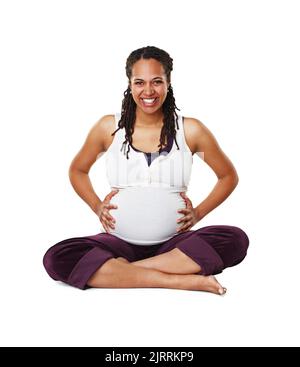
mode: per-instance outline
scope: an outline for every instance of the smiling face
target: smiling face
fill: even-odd
[[[142,110],[144,113],[151,114],[160,110],[167,96],[169,84],[166,77],[163,66],[160,62],[152,58],[150,59],[140,59],[133,65],[132,74],[130,81],[130,87],[132,92],[132,96],[137,106],[137,110]]]

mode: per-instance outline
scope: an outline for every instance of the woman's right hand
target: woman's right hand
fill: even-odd
[[[104,228],[107,233],[109,233],[109,228],[110,226],[113,230],[115,227],[113,223],[115,223],[115,219],[110,215],[109,210],[112,209],[117,209],[117,205],[110,204],[110,200],[111,200],[113,196],[117,194],[119,190],[112,190],[99,205],[97,209],[97,214],[100,220],[100,221]]]

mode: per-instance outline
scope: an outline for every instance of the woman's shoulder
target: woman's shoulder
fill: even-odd
[[[106,114],[108,115],[104,115],[99,119],[99,123],[101,123],[104,128],[107,128],[115,123],[115,114]]]
[[[183,116],[183,121],[185,128],[186,129],[190,131],[191,130],[195,130],[193,131],[200,130],[205,126],[199,119],[198,119],[191,117],[189,117]]]
[[[105,152],[111,144],[114,138],[115,137],[111,134],[116,130],[117,122],[115,119],[115,114],[106,114],[108,115],[103,115],[98,121],[97,123],[99,131],[103,136],[104,140]]]
[[[197,152],[198,148],[197,149],[198,144],[197,143],[201,137],[203,133],[205,126],[200,120],[192,117],[187,117],[183,116],[183,123],[185,138],[188,145],[190,149],[193,153]]]
[[[192,148],[192,152],[215,151],[220,150],[219,144],[214,134],[203,122],[196,118],[184,117],[184,130],[186,139],[188,143]]]

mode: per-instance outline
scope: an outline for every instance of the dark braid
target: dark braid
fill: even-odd
[[[133,65],[140,59],[148,59],[152,58],[155,59],[161,63],[164,69],[167,78],[167,82],[170,83],[170,74],[173,69],[173,60],[167,52],[154,46],[148,46],[136,50],[132,52],[127,59],[126,64],[126,74],[130,83]],[[111,134],[113,135],[120,129],[125,127],[125,140],[120,151],[124,150],[125,155],[126,145],[127,143],[128,145],[126,156],[129,160],[128,154],[130,150],[130,146],[132,143],[132,135],[134,131],[134,124],[136,117],[136,104],[132,96],[129,85],[127,89],[124,93],[124,98],[122,102],[121,117],[118,123],[118,129]],[[164,147],[166,135],[174,138],[178,151],[179,147],[176,138],[175,121],[174,114],[176,117],[176,124],[177,130],[179,129],[178,122],[178,116],[175,109],[180,110],[176,106],[172,88],[170,84],[167,96],[162,106],[164,116],[163,119],[163,126],[161,132],[159,148],[159,154]]]

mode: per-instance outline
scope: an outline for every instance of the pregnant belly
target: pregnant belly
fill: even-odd
[[[110,202],[119,208],[110,210],[111,215],[116,219],[115,229],[110,229],[110,233],[130,243],[138,245],[149,245],[158,244],[167,240],[177,234],[176,230],[180,225],[175,221],[184,215],[176,211],[186,207],[185,202],[178,192],[174,192],[166,188],[148,187],[128,187],[130,188],[120,189],[118,193],[112,198]]]

